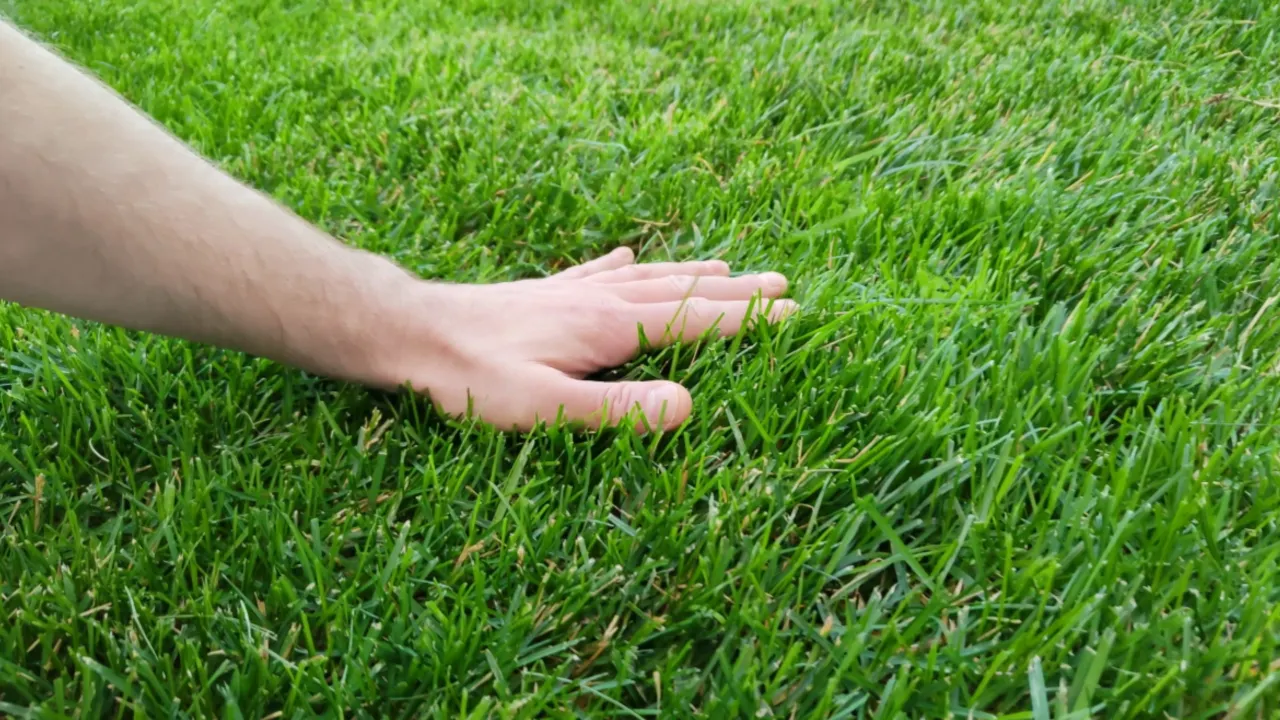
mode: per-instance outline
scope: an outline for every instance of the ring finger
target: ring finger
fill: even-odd
[[[652,346],[661,347],[677,342],[689,342],[698,340],[713,330],[719,337],[729,337],[737,334],[743,326],[751,324],[753,320],[766,319],[770,322],[778,322],[797,311],[798,305],[792,300],[751,300],[721,301],[696,298],[680,301],[645,304],[638,307],[645,339]]]

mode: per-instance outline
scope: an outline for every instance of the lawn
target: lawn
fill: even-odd
[[[243,355],[0,305],[0,713],[23,717],[436,717],[1260,718],[1280,716],[1280,329],[1280,217],[1280,10],[1270,3],[965,0],[628,1],[472,0],[0,0],[8,15],[85,66],[221,166],[349,242],[386,253],[422,275],[479,282],[537,275],[628,243],[645,259],[723,258],[741,269],[786,271],[803,314],[727,341],[671,347],[618,370],[619,375],[675,378],[694,391],[694,419],[667,435],[576,434],[554,427],[523,437],[437,417],[423,400],[335,383]]]

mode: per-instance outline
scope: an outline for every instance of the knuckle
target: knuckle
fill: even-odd
[[[640,400],[631,384],[617,383],[610,386],[605,392],[605,401],[609,414],[615,417],[619,417],[631,411]]]
[[[711,304],[706,300],[701,298],[690,298],[686,303],[685,312],[686,316],[692,320],[701,321],[709,319],[712,312]]]
[[[643,266],[637,265],[627,265],[617,270],[617,279],[623,281],[632,281],[644,278],[644,270]]]
[[[614,329],[627,322],[627,310],[629,304],[619,298],[611,296],[606,296],[590,306],[589,315],[591,320],[591,324],[598,328]]]

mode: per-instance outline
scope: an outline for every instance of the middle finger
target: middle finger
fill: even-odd
[[[642,303],[670,302],[693,297],[724,301],[747,300],[758,294],[766,298],[777,298],[788,288],[786,278],[779,273],[766,273],[733,277],[674,275],[660,278],[611,284],[610,289],[621,298],[630,302]]]

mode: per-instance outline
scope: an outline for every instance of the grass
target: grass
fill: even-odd
[[[385,252],[424,275],[484,281],[537,274],[627,242],[649,259],[722,257],[743,269],[784,269],[807,312],[783,327],[708,346],[672,348],[621,370],[689,382],[697,405],[692,423],[662,437],[572,435],[553,428],[524,438],[437,419],[422,402],[333,383],[240,355],[0,305],[0,713],[23,717],[409,717],[1256,718],[1280,716],[1280,378],[1280,218],[1280,13],[1273,4],[1226,0],[1016,2],[1009,0],[608,1],[0,0],[14,18],[86,66],[222,166],[352,243]]]

